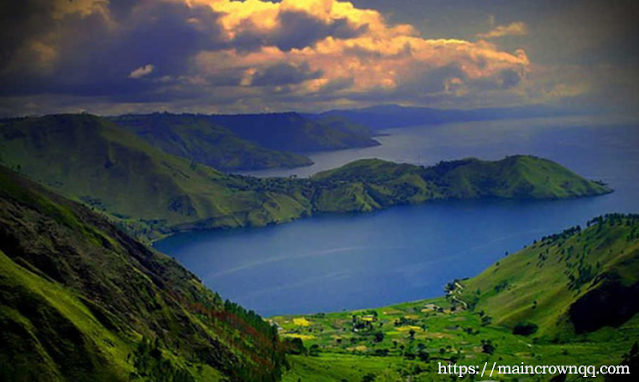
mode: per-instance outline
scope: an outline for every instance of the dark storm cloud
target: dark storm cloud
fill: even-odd
[[[244,51],[256,50],[263,46],[275,46],[284,51],[288,51],[292,49],[301,49],[308,46],[312,46],[315,42],[322,40],[329,36],[340,39],[356,37],[366,32],[368,27],[365,25],[357,27],[352,25],[345,19],[332,20],[327,23],[305,12],[297,11],[283,11],[278,14],[277,23],[278,27],[271,31],[266,32],[250,20],[246,20],[240,23],[239,31],[233,40],[233,46],[239,50]]]
[[[355,27],[349,24],[348,20],[342,19],[333,20],[329,23],[325,23],[304,12],[287,11],[279,13],[279,21],[281,26],[273,38],[274,44],[283,50],[289,50],[293,48],[301,49],[329,36],[339,39],[345,39],[357,37],[367,31],[368,26],[364,25],[359,27]]]
[[[261,72],[256,73],[253,77],[252,85],[257,86],[276,86],[283,85],[298,84],[307,80],[321,77],[322,73],[319,71],[312,71],[307,65],[295,66],[285,63],[272,66],[265,69]]]
[[[15,55],[17,49],[36,37],[50,43],[57,59],[49,70],[33,70],[27,56],[25,62],[14,62],[13,70],[0,72],[0,80],[4,85],[0,91],[4,95],[36,94],[46,92],[90,96],[112,96],[118,100],[148,97],[153,90],[166,87],[166,82],[187,72],[189,63],[193,56],[203,50],[218,49],[225,46],[217,20],[218,16],[206,7],[188,8],[185,4],[141,1],[121,1],[110,4],[110,19],[98,12],[88,15],[72,14],[64,16],[64,22],[50,22],[49,27],[23,31],[21,42],[6,53],[5,70],[10,59],[19,60]],[[130,76],[131,72],[146,65],[153,65],[153,73],[138,79]],[[42,14],[31,16],[41,19],[51,18],[52,8],[38,7]],[[9,32],[3,29],[3,37]],[[22,15],[28,10],[21,10]]]
[[[30,38],[41,33],[45,32],[52,26],[54,22],[51,17],[53,11],[52,6],[52,2],[44,0],[26,0],[22,1],[6,1],[0,2],[0,72],[7,66],[18,49]]]
[[[501,0],[393,0],[355,0],[351,3],[325,0],[284,1],[176,0],[27,0],[0,2],[0,103],[0,110],[9,110],[22,104],[45,105],[98,104],[108,110],[137,103],[141,109],[148,105],[177,110],[201,110],[214,105],[236,111],[242,108],[289,109],[344,105],[398,102],[431,106],[468,107],[487,104],[558,103],[569,98],[578,102],[632,102],[638,95],[639,31],[639,3],[628,0],[568,0],[546,1],[510,0],[507,7]]]

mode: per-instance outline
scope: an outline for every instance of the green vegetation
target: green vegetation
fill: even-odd
[[[293,167],[311,165],[312,161],[306,157],[296,154],[268,149],[239,137],[228,129],[214,122],[211,117],[202,115],[182,114],[156,113],[145,115],[128,115],[110,118],[110,120],[134,133],[152,145],[167,153],[182,157],[222,170],[252,170],[276,167]]]
[[[610,215],[590,221],[585,231],[576,226],[560,234],[546,237],[514,255],[506,257],[473,279],[460,282],[464,292],[459,294],[462,300],[493,317],[496,324],[522,329],[525,324],[538,326],[538,335],[555,337],[559,340],[577,333],[589,332],[611,325],[619,325],[639,311],[637,296],[639,289],[639,215]]]
[[[364,186],[372,207],[376,204],[383,206],[400,203],[418,203],[435,199],[469,199],[484,198],[527,199],[557,199],[604,194],[611,191],[604,185],[583,179],[569,170],[549,160],[528,156],[511,156],[499,161],[484,161],[472,158],[448,162],[443,162],[431,167],[424,167],[406,164],[400,164],[376,159],[356,161],[334,170],[327,171],[316,174],[313,179],[317,181],[326,181],[351,187],[358,184]]]
[[[305,116],[297,113],[274,113],[272,114],[231,115],[215,115],[209,117],[215,122],[224,126],[243,138],[271,149],[293,152],[301,152],[335,150],[359,147],[367,147],[379,145],[377,141],[372,138],[369,131],[359,125],[354,124],[343,118],[322,118]]]
[[[305,351],[289,356],[291,370],[284,374],[284,381],[405,381],[447,381],[458,378],[438,374],[438,363],[456,362],[461,365],[483,365],[485,361],[506,365],[596,365],[637,364],[637,339],[639,335],[639,304],[637,299],[639,280],[639,215],[610,215],[591,220],[585,230],[574,228],[541,240],[519,252],[506,257],[475,278],[453,281],[447,285],[445,297],[373,309],[334,313],[272,317],[280,328],[280,335],[285,338],[302,340]],[[554,376],[500,375],[497,380],[529,381],[548,380]],[[578,283],[579,275],[587,274],[588,266],[593,270]]]
[[[270,191],[265,187],[259,188],[260,183],[267,186],[271,183],[226,174],[189,160],[164,153],[133,134],[117,127],[110,121],[90,115],[62,115],[8,121],[0,127],[2,162],[37,181],[69,197],[82,202],[98,211],[107,212],[138,237],[157,237],[181,230],[220,227],[229,228],[250,225],[260,226],[275,222],[287,221],[302,215],[308,207],[302,203],[305,198]]]
[[[605,186],[584,179],[551,161],[527,156],[513,156],[494,163],[472,159],[441,163],[427,168],[372,159],[357,161],[339,168],[318,174],[309,179],[276,178],[264,179],[226,174],[194,161],[165,153],[133,134],[102,118],[89,115],[59,115],[0,121],[0,162],[69,197],[107,214],[135,237],[152,240],[184,230],[257,226],[286,222],[319,213],[336,212],[365,212],[400,204],[419,203],[436,200],[479,198],[508,198],[527,199],[560,198],[596,195],[611,192]]]
[[[437,374],[437,362],[476,365],[490,360],[506,364],[636,364],[636,351],[627,353],[639,334],[639,255],[639,216],[614,215],[593,219],[585,230],[577,227],[541,240],[515,254],[506,257],[475,278],[450,282],[445,297],[362,311],[273,318],[286,341],[280,341],[276,328],[256,315],[206,289],[195,276],[170,259],[127,237],[112,221],[140,237],[153,239],[182,230],[266,225],[328,212],[365,212],[397,205],[440,200],[492,198],[519,199],[558,199],[611,193],[604,184],[585,180],[554,162],[529,156],[512,156],[496,162],[467,159],[424,167],[372,159],[357,161],[306,179],[282,178],[262,179],[225,174],[193,160],[168,154],[106,119],[88,115],[63,115],[0,121],[1,162],[76,201],[70,201],[0,166],[0,355],[0,380],[193,381],[277,381],[319,381],[426,381],[451,379]]]
[[[221,298],[204,287],[196,277],[171,259],[148,248],[130,238],[112,224],[82,205],[56,195],[0,166],[0,380],[7,381],[207,381],[278,381],[286,361],[275,329],[257,315]]]

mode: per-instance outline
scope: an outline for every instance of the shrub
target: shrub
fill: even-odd
[[[520,323],[516,325],[513,329],[513,334],[517,335],[528,336],[529,336],[537,332],[538,328],[537,324],[524,322],[525,323]]]

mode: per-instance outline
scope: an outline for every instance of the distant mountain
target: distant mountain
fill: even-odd
[[[360,147],[367,147],[379,145],[370,135],[368,131],[356,128],[353,122],[343,119],[311,117],[296,113],[276,113],[272,114],[222,115],[211,115],[211,120],[229,129],[242,138],[272,149],[293,152],[305,152],[335,150]]]
[[[537,105],[508,108],[494,108],[463,110],[452,110],[415,107],[406,107],[395,105],[382,105],[367,108],[344,110],[334,110],[320,113],[319,116],[326,118],[342,117],[354,123],[360,124],[376,130],[383,129],[459,122],[508,119],[517,119],[566,115],[574,112],[542,105]]]
[[[256,170],[277,167],[293,167],[304,166],[312,164],[311,160],[301,155],[280,151],[268,149],[258,144],[241,138],[228,129],[214,122],[209,116],[186,114],[155,113],[144,115],[127,115],[109,118],[113,122],[131,131],[162,151],[208,165],[221,170]]]
[[[473,159],[443,163],[430,168],[375,160],[362,160],[315,176],[309,179],[275,178],[263,179],[226,174],[196,162],[162,152],[132,133],[103,118],[89,115],[59,115],[46,117],[9,120],[0,123],[0,162],[67,196],[112,216],[131,233],[141,238],[153,239],[179,231],[209,228],[229,228],[280,223],[322,212],[364,212],[399,204],[418,203],[435,200],[490,197],[509,198],[561,198],[596,195],[611,191],[604,186],[585,180],[553,162],[531,157],[512,157],[496,162],[486,162]]]
[[[353,133],[371,137],[377,135],[375,130],[366,125],[355,122],[345,117],[335,114],[304,114],[304,116],[315,121],[346,133]]]
[[[558,234],[543,238],[523,250],[501,260],[476,277],[462,282],[463,291],[460,295],[463,300],[471,304],[477,311],[482,310],[500,324],[524,329],[527,325],[538,330],[538,334],[563,338],[578,333],[591,332],[607,326],[619,326],[639,312],[639,215],[613,214],[591,220],[585,229],[575,227]]]
[[[222,299],[202,285],[196,277],[173,260],[140,244],[88,208],[46,190],[0,165],[0,381],[89,381],[206,382],[217,381],[279,381],[285,362],[282,345],[274,328],[254,313]]]

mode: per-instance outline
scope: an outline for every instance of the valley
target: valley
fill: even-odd
[[[507,155],[497,160],[456,159],[423,166],[378,159],[359,159],[305,178],[262,178],[225,173],[189,157],[198,150],[173,153],[160,141],[149,141],[105,118],[88,115],[58,115],[5,121],[0,125],[2,156],[1,198],[2,342],[20,344],[1,354],[6,378],[123,380],[210,381],[381,381],[450,379],[434,373],[436,362],[471,364],[496,359],[506,364],[521,360],[538,365],[555,359],[567,363],[619,364],[628,354],[639,331],[635,313],[637,217],[633,215],[610,215],[590,221],[587,228],[555,234],[557,228],[623,201],[629,188],[586,179],[553,161],[532,155]],[[431,230],[426,242],[408,240],[397,246],[377,228],[362,236],[355,219],[370,223],[386,216],[397,220],[384,228],[386,234],[399,233],[417,238]],[[204,245],[205,258],[188,253],[189,237],[228,236],[232,250]],[[269,233],[288,232],[298,245],[286,240],[288,249],[316,252],[271,257]],[[539,241],[498,261],[478,276],[464,280],[458,275],[473,275],[495,260],[495,254],[533,236]],[[268,311],[257,299],[277,312],[287,311],[286,304],[311,312],[326,302],[330,313],[277,315],[265,321],[259,314]],[[190,132],[178,121],[163,116],[169,132],[201,143],[192,131],[210,131],[201,126]],[[396,304],[402,301],[439,294],[445,277],[451,277],[447,296]],[[243,235],[254,235],[257,247],[247,250],[236,240],[246,242]],[[540,217],[550,213],[554,223],[539,230]],[[311,216],[297,223],[256,229]],[[615,310],[613,321],[596,313]],[[161,238],[156,247],[175,260],[146,245]],[[511,238],[494,237],[505,230],[514,232]],[[364,310],[336,309],[359,304]],[[475,222],[482,222],[489,229],[477,230]],[[23,368],[38,361],[43,360],[37,368]],[[388,301],[386,308],[370,308]],[[349,239],[337,248],[340,237]],[[309,278],[306,268],[318,273]]]

